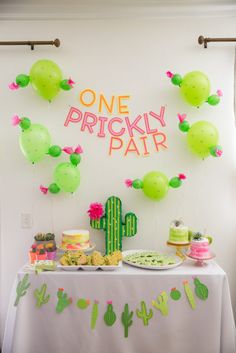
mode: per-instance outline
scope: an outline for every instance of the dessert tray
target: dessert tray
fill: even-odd
[[[156,251],[150,250],[144,250],[141,249],[137,250],[133,250],[123,251],[122,254],[123,258],[123,262],[129,265],[140,268],[146,269],[159,270],[163,270],[175,268],[183,263],[183,259],[175,255],[171,254],[162,254]]]

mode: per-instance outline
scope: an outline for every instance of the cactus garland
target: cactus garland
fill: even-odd
[[[183,280],[184,289],[190,305],[193,310],[197,309],[196,308],[196,305],[194,297],[194,295],[190,286],[187,280],[185,280],[184,282]]]
[[[208,290],[207,286],[202,283],[198,278],[194,278],[195,290],[195,292],[198,298],[200,298],[202,300],[206,300],[208,297]]]
[[[37,301],[36,303],[36,307],[39,308],[44,304],[46,304],[48,303],[50,298],[50,294],[46,295],[47,289],[47,285],[45,282],[39,289],[35,289],[34,294],[35,297]]]
[[[99,302],[96,300],[94,300],[94,303],[92,309],[91,317],[91,321],[90,325],[92,330],[94,330],[95,329],[98,316],[99,312]]]
[[[133,213],[127,213],[125,216],[125,220],[126,221],[122,222],[122,202],[118,197],[112,196],[107,199],[105,207],[105,213],[102,217],[103,212],[98,213],[98,208],[95,209],[95,205],[101,205],[99,204],[91,204],[88,212],[90,217],[90,224],[92,228],[101,230],[101,229],[105,230],[106,246],[106,253],[107,255],[117,250],[122,250],[122,241],[123,237],[130,237],[134,236],[137,232],[137,216]],[[100,214],[100,217],[97,215]]]
[[[144,301],[141,301],[141,310],[138,310],[137,308],[136,313],[137,317],[143,320],[143,322],[144,326],[148,326],[149,322],[149,321],[153,316],[153,311],[151,308],[148,314],[146,304]]]
[[[83,310],[87,308],[89,306],[90,302],[88,299],[81,298],[79,299],[78,300],[76,304],[79,309]]]
[[[158,310],[160,311],[163,316],[168,316],[169,310],[167,302],[168,302],[168,296],[166,292],[164,291],[158,296],[157,301],[152,301],[152,305]]]
[[[116,315],[114,311],[113,312],[113,308],[112,301],[108,301],[107,304],[107,310],[104,315],[104,320],[107,326],[111,326],[115,323],[116,319]]]
[[[181,297],[181,292],[175,288],[172,288],[170,294],[170,296],[173,300],[178,301]]]
[[[132,319],[133,315],[133,311],[129,312],[129,305],[126,303],[124,307],[124,311],[122,313],[121,320],[124,327],[124,337],[127,338],[129,333],[129,328],[133,323]]]
[[[28,282],[29,276],[29,274],[25,274],[22,280],[20,281],[19,282],[16,289],[16,293],[17,295],[15,301],[14,306],[17,306],[20,300],[20,298],[27,294],[27,290],[30,286],[30,282]]]
[[[72,303],[72,298],[68,298],[67,293],[64,293],[64,289],[63,288],[59,288],[57,293],[58,301],[56,307],[56,312],[59,313],[63,312],[64,309]]]

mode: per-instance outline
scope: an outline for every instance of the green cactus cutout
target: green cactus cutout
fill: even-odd
[[[67,295],[67,293],[64,293],[64,289],[63,288],[59,288],[57,293],[58,301],[56,307],[56,312],[59,313],[63,312],[63,311],[66,307],[72,303],[72,298],[68,298]]]
[[[104,315],[104,320],[107,326],[111,326],[115,323],[116,319],[116,315],[113,309],[112,301],[108,301],[107,304],[107,310]]]
[[[190,305],[193,310],[195,310],[196,306],[194,295],[192,290],[187,280],[185,280],[184,282],[183,280],[184,289]]]
[[[175,288],[172,288],[170,294],[170,296],[173,300],[178,301],[181,297],[181,292]]]
[[[124,311],[122,313],[121,320],[124,327],[124,337],[127,338],[129,333],[129,328],[133,323],[132,319],[133,315],[133,311],[129,312],[129,307],[127,303],[126,303],[124,307]]]
[[[35,289],[34,294],[35,297],[37,301],[36,303],[36,307],[39,308],[44,304],[48,303],[48,302],[50,298],[50,294],[46,295],[47,289],[47,285],[45,282],[39,289]]]
[[[195,290],[195,292],[198,298],[200,298],[202,300],[206,300],[208,297],[208,290],[207,286],[202,283],[198,278],[194,278]]]
[[[141,310],[136,309],[136,313],[137,317],[143,320],[143,322],[144,326],[148,326],[149,322],[149,321],[153,316],[153,311],[151,308],[148,314],[146,304],[144,301],[141,301]]]
[[[168,296],[166,292],[164,291],[158,296],[157,301],[152,301],[152,306],[156,308],[156,309],[160,311],[163,316],[168,316],[169,310],[167,302],[168,302]]]
[[[112,196],[107,199],[105,207],[105,215],[99,219],[95,220],[91,219],[90,224],[92,228],[101,230],[102,228],[106,232],[105,236],[106,240],[106,253],[107,255],[117,250],[122,250],[122,237],[130,237],[134,236],[137,232],[137,216],[133,213],[127,213],[125,216],[125,223],[122,222],[122,202],[118,197]]]
[[[92,309],[91,317],[91,321],[90,325],[92,330],[94,330],[95,329],[98,316],[99,312],[99,302],[96,300],[94,300],[94,303]]]
[[[77,304],[76,304],[79,309],[83,310],[87,308],[89,306],[90,302],[88,299],[80,298],[79,300],[78,298]]]
[[[14,306],[17,306],[20,300],[20,298],[24,296],[27,292],[27,290],[30,286],[30,282],[28,282],[29,274],[25,274],[21,282],[20,280],[19,282],[16,289],[16,297],[15,301]]]

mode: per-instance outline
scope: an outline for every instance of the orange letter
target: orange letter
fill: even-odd
[[[104,102],[105,107],[110,114],[113,112],[114,102],[114,96],[112,96],[110,106],[109,105],[106,99],[103,95],[103,94],[100,95],[99,106],[99,113],[103,112],[102,111],[102,102]]]
[[[118,150],[123,146],[123,142],[121,138],[117,137],[111,137],[110,141],[109,154],[110,155],[111,155],[111,151],[114,150]],[[118,141],[120,144],[118,146],[114,147],[113,145],[113,141]]]
[[[89,89],[87,89],[83,90],[80,94],[80,101],[82,105],[83,103],[83,105],[88,107],[93,105],[95,102],[96,98],[96,94],[93,90]],[[90,103],[86,103],[84,100],[83,95],[84,97],[84,94],[88,93],[88,92],[92,94],[92,99]]]
[[[153,138],[157,152],[159,152],[159,147],[157,146],[161,145],[163,148],[167,148],[167,147],[164,143],[166,140],[166,135],[163,133],[159,132],[157,133],[156,133],[152,135],[153,137]],[[156,139],[157,136],[162,136],[162,139],[159,143]]]
[[[121,100],[124,99],[128,99],[131,97],[129,96],[118,96],[118,110],[119,114],[129,114],[128,106],[126,105],[120,105],[122,104]],[[126,110],[123,110],[124,109]]]
[[[67,127],[70,121],[71,122],[76,123],[80,121],[82,117],[82,112],[78,109],[74,107],[71,107],[66,119],[65,124],[64,122],[64,126],[66,126]],[[73,117],[73,113],[76,113],[77,115],[77,117]]]
[[[128,152],[136,152],[137,155],[140,155],[139,151],[135,143],[133,138],[131,138],[129,142],[126,150],[124,155],[126,156]],[[133,148],[130,148],[131,144],[133,145]]]

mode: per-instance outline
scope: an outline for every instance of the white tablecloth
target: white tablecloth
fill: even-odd
[[[2,353],[133,353],[235,353],[235,329],[227,277],[223,270],[213,261],[202,267],[198,267],[191,261],[186,261],[184,265],[171,270],[163,271],[142,270],[124,265],[122,269],[114,272],[67,272],[61,271],[36,274],[30,272],[29,277],[31,284],[25,296],[21,298],[17,308],[13,306],[15,298],[16,283],[26,274],[23,270],[19,271],[10,301]],[[208,287],[209,295],[207,300],[201,300],[194,294],[196,303],[196,310],[192,309],[184,292],[183,281],[188,280],[190,285],[194,292],[193,275]],[[44,283],[48,284],[47,289],[51,296],[50,301],[39,309],[35,307],[36,301],[33,291]],[[57,289],[62,287],[67,294],[73,298],[73,302],[61,313],[57,313],[55,309],[57,302]],[[157,296],[164,291],[169,295],[168,303],[169,311],[168,316],[164,316],[151,305],[152,300],[157,300]],[[137,317],[135,312],[142,300],[146,302],[148,309],[152,307],[154,315],[148,326],[144,326],[142,320]],[[125,303],[129,303],[129,308],[134,311],[133,324],[129,329],[129,336],[125,338],[121,318]],[[103,318],[109,300],[112,300],[117,319],[112,328],[106,325]],[[90,322],[93,300],[99,300],[99,313],[95,329],[91,331]],[[91,303],[84,311],[76,307],[76,303],[79,298],[89,299]],[[171,300],[169,293],[174,286],[182,293],[181,299],[177,301]]]

